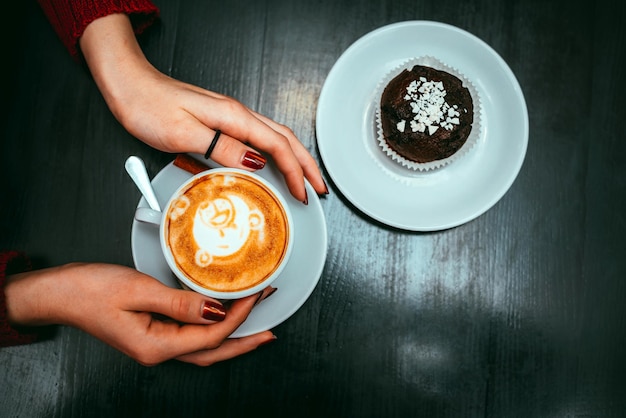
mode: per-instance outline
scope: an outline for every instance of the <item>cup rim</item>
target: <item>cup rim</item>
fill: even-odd
[[[258,293],[275,281],[280,275],[287,264],[292,252],[294,240],[294,224],[289,205],[281,192],[269,181],[256,173],[237,168],[217,167],[195,174],[184,182],[172,193],[163,209],[159,229],[159,237],[162,253],[170,269],[181,285],[206,296],[218,299],[238,299]],[[281,261],[269,277],[254,286],[244,289],[233,291],[217,291],[199,285],[188,278],[177,266],[171,251],[166,242],[166,233],[165,229],[167,225],[165,218],[174,199],[193,182],[203,177],[220,173],[237,173],[241,175],[250,177],[263,185],[272,193],[282,206],[286,218],[289,231],[285,252]]]

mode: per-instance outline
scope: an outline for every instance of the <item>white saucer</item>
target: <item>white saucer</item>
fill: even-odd
[[[294,220],[296,233],[292,255],[289,262],[273,285],[278,289],[272,296],[255,307],[247,319],[230,337],[236,338],[246,336],[273,328],[287,319],[301,307],[311,294],[318,282],[325,263],[327,251],[327,232],[325,219],[317,193],[307,181],[306,185],[309,201],[306,206],[290,195],[282,176],[272,163],[268,163],[264,169],[257,171],[259,175],[271,181],[285,197],[289,204]],[[136,269],[155,278],[170,287],[181,288],[171,272],[161,252],[157,227],[141,223],[133,219],[131,235],[131,242],[133,258]],[[191,174],[169,163],[151,181],[161,208],[166,204],[170,196]],[[137,206],[148,206],[143,196]]]
[[[453,26],[430,21],[408,21],[385,26],[367,34],[350,46],[335,63],[322,88],[317,109],[316,128],[319,151],[330,176],[343,195],[365,214],[385,224],[402,229],[416,231],[432,231],[455,227],[478,217],[494,205],[509,189],[522,166],[528,143],[528,114],[522,91],[513,73],[504,61],[491,47],[475,36]],[[377,85],[386,73],[408,59],[425,55],[430,55],[459,70],[474,83],[482,99],[482,133],[478,142],[470,152],[448,166],[431,172],[413,172],[392,161],[382,153],[377,144],[374,125]]]

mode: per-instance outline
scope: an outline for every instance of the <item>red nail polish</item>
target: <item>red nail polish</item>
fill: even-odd
[[[323,181],[325,189],[324,192],[324,194],[328,195],[329,194],[329,190],[327,185],[325,181]]]
[[[267,295],[268,296],[265,296],[264,300],[266,300],[275,293],[278,289],[279,288],[276,288],[272,287],[269,291]]]
[[[271,287],[273,286],[267,286],[269,287],[260,292],[255,302],[254,306],[258,305],[261,301],[265,300],[270,297],[270,296],[276,292],[277,288]]]
[[[217,321],[221,321],[225,319],[226,313],[222,305],[216,302],[210,301],[205,301],[202,307],[202,317],[207,320]]]
[[[244,156],[242,160],[242,165],[248,168],[258,170],[264,167],[266,163],[266,159],[261,155],[257,153],[251,151],[247,151]]]
[[[256,306],[262,299],[264,292],[264,290],[263,290],[259,292],[257,297],[253,306]]]

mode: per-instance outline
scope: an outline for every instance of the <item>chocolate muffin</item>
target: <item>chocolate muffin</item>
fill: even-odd
[[[382,129],[382,136],[389,147],[401,157],[416,163],[427,163],[448,158],[457,152],[465,144],[471,131],[474,120],[474,104],[469,90],[458,77],[447,72],[423,65],[414,65],[410,70],[406,69],[396,76],[386,85],[381,96],[379,121]]]

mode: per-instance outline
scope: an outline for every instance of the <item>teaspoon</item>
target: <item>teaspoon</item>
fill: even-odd
[[[144,162],[138,157],[134,156],[130,156],[125,163],[126,170],[137,186],[149,205],[152,209],[160,212],[161,210],[160,206],[156,197],[146,170]]]

